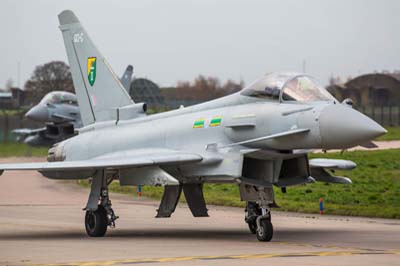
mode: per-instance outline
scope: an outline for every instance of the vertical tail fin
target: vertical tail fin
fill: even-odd
[[[129,95],[130,90],[130,86],[133,73],[133,67],[132,65],[128,65],[125,71],[120,80],[122,84],[128,93]]]
[[[105,121],[115,119],[115,109],[121,107],[129,105],[133,103],[129,95],[105,59],[95,46],[78,19],[73,12],[69,10],[65,10],[58,15],[59,21],[70,66],[74,85],[78,100],[83,124],[86,125],[91,124],[97,121]]]

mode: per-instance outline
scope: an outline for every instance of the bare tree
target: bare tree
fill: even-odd
[[[54,61],[37,66],[34,71],[31,77],[25,84],[25,91],[26,89],[28,99],[26,100],[29,102],[35,103],[39,102],[42,97],[48,93],[55,90],[60,91],[66,91],[73,92],[74,90],[70,69],[68,65],[61,61]]]
[[[245,87],[244,81],[242,80],[238,83],[230,79],[229,78],[221,88],[223,95],[231,94],[240,90]]]
[[[13,86],[14,82],[12,78],[10,78],[6,81],[5,88],[4,90],[6,91],[10,91]]]
[[[170,97],[177,99],[192,100],[205,101],[221,97],[238,91],[244,87],[244,82],[237,83],[231,80],[227,80],[222,86],[219,79],[215,77],[207,77],[200,74],[192,83],[187,81],[181,81],[177,83],[176,90],[176,95],[171,95]]]

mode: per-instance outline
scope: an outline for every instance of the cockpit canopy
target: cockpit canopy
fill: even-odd
[[[68,92],[60,91],[54,91],[49,93],[39,102],[42,104],[66,104],[73,105],[77,106],[78,104],[76,95]]]
[[[326,90],[321,86],[311,77],[303,74],[291,73],[273,73],[267,75],[246,88],[241,93],[242,95],[273,100],[286,101],[311,102],[314,101],[335,101],[335,98]]]

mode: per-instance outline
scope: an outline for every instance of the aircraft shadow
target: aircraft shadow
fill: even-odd
[[[246,241],[255,239],[255,235],[250,234],[246,229],[229,230],[213,229],[202,230],[172,229],[124,229],[118,229],[108,231],[105,239],[176,239],[174,240],[185,239],[207,240],[211,239],[218,240],[229,240]],[[348,235],[349,230],[329,229],[276,229],[274,232],[274,241],[278,242],[303,241],[317,241],[323,239],[333,239],[337,240]],[[64,231],[58,231],[30,232],[4,233],[0,233],[0,241],[9,240],[51,240],[62,239],[66,240],[81,239],[102,239],[100,238],[89,238],[84,230]],[[360,230],[359,234],[364,234]]]

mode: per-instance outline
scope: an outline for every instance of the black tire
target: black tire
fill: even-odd
[[[252,234],[256,234],[257,228],[256,222],[254,221],[252,222],[248,222],[248,226],[251,233]]]
[[[257,228],[256,235],[258,240],[264,242],[270,242],[273,236],[273,227],[271,222],[267,219],[264,219],[260,221],[260,228]]]
[[[86,211],[85,220],[85,226],[88,236],[93,237],[103,237],[105,234],[107,230],[108,222],[107,217],[107,213],[103,206],[99,205],[97,210],[95,211]]]

